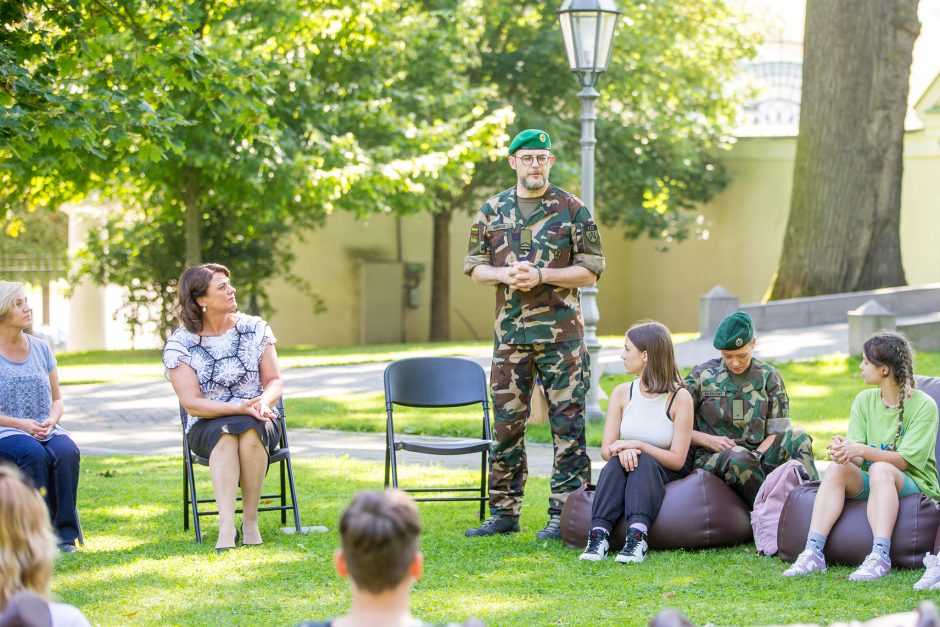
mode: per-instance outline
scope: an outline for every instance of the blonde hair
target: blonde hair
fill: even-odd
[[[29,590],[46,598],[56,556],[56,541],[45,502],[38,491],[25,483],[18,468],[7,464],[0,464],[0,609],[4,608],[11,597],[21,590]]]
[[[16,282],[0,281],[0,322],[4,322],[10,314],[16,299],[19,294],[26,294],[22,283]]]

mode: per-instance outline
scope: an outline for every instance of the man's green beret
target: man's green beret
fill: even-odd
[[[740,349],[752,340],[754,336],[753,322],[749,314],[742,312],[736,312],[723,319],[716,329],[713,344],[715,349],[731,351]]]
[[[528,129],[519,133],[512,141],[509,147],[509,154],[511,155],[521,148],[551,149],[551,142],[550,137],[547,132],[537,129]]]

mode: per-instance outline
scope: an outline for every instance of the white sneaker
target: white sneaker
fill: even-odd
[[[608,535],[603,529],[592,529],[589,533],[587,546],[584,551],[580,556],[579,560],[599,561],[603,560],[607,555],[609,550],[609,544]]]
[[[620,552],[614,560],[619,563],[641,563],[644,561],[648,551],[647,534],[633,529],[628,529],[624,548]]]
[[[805,549],[790,567],[781,574],[786,577],[809,575],[814,572],[826,572],[827,566],[824,557],[819,556],[811,549]]]
[[[932,555],[928,552],[923,559],[923,563],[926,569],[924,574],[919,581],[914,584],[914,590],[933,589],[940,589],[940,560],[937,555]]]
[[[882,557],[879,553],[871,552],[865,559],[862,565],[856,571],[849,575],[849,580],[856,581],[871,581],[879,579],[888,574],[891,570],[891,562]]]

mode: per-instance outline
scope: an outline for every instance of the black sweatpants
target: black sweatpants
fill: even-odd
[[[665,468],[651,456],[647,454],[640,454],[638,458],[638,465],[636,469],[629,472],[625,470],[617,457],[612,457],[601,471],[595,493],[592,509],[592,527],[601,527],[610,532],[621,516],[626,517],[628,526],[634,523],[641,523],[650,527],[658,514],[664,497],[666,483],[685,477],[692,471],[692,457],[688,456],[684,465],[679,471],[673,471]]]

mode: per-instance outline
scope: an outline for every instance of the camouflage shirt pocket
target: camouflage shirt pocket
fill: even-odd
[[[546,228],[542,250],[542,261],[547,265],[559,267],[570,265],[571,257],[571,228],[564,225],[559,224],[549,226]]]
[[[513,230],[511,224],[494,223],[486,226],[486,245],[496,266],[503,265],[513,249]]]

